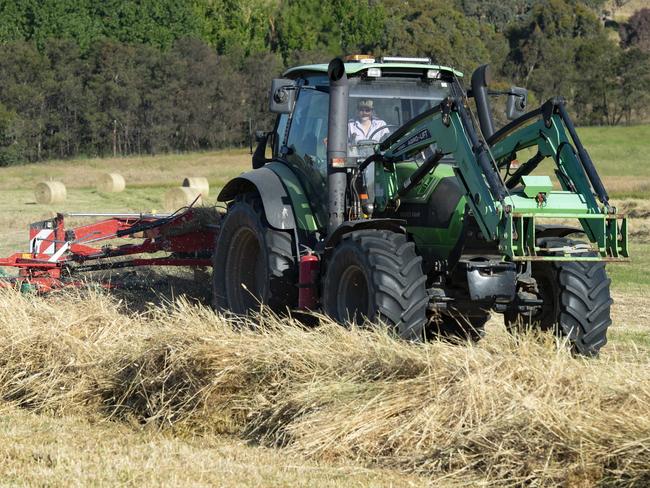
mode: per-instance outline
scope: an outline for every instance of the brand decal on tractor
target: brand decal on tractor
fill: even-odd
[[[409,147],[422,142],[423,141],[431,138],[431,135],[428,129],[424,129],[411,137],[404,143],[395,148],[395,152],[401,152]]]

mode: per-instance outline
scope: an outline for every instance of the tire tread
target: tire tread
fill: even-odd
[[[378,318],[390,323],[401,337],[412,340],[421,340],[426,322],[426,308],[428,300],[426,293],[426,277],[421,269],[422,258],[417,255],[414,243],[408,241],[405,235],[386,230],[371,229],[367,230],[354,231],[344,236],[340,244],[349,243],[357,247],[365,254],[371,283],[372,297],[377,317],[369,317],[370,321]],[[326,312],[332,316],[336,316],[336,288],[335,277],[331,276],[331,265],[325,275],[323,303]],[[330,263],[337,259],[337,249],[330,258]]]

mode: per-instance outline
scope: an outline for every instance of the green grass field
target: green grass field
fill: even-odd
[[[650,125],[639,125],[630,127],[623,126],[607,127],[585,127],[577,129],[578,134],[591,156],[602,176],[606,177],[613,176],[633,176],[650,177],[650,163],[648,159],[648,141],[650,141]]]
[[[641,199],[650,199],[650,166],[647,147],[650,136],[650,125],[638,125],[629,127],[579,127],[577,131],[592,160],[605,184],[610,197],[622,199],[636,198]],[[548,159],[542,163],[537,171],[547,174],[552,175],[555,168],[554,163]],[[525,161],[534,154],[537,150],[528,149],[519,154],[520,161]]]
[[[608,182],[607,186],[610,196],[617,198],[650,198],[650,160],[648,152],[648,141],[650,141],[650,125],[641,125],[630,127],[597,127],[579,128],[578,132],[593,161],[602,177]]]
[[[614,263],[608,265],[607,269],[612,281],[613,289],[622,290],[637,288],[647,288],[650,297],[650,243],[632,243],[630,252],[632,257],[631,262],[622,264]]]

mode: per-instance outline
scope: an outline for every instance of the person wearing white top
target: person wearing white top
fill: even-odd
[[[387,123],[383,120],[373,116],[373,100],[363,99],[358,102],[357,107],[357,115],[356,119],[352,120],[348,123],[348,134],[350,145],[361,140],[373,140],[379,142],[382,138],[390,133],[389,129],[386,127]]]

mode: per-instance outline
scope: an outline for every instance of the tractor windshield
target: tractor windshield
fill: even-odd
[[[440,103],[449,93],[449,82],[437,80],[424,81],[419,79],[407,78],[357,79],[350,80],[350,94],[348,114],[349,123],[348,128],[349,144],[348,155],[352,157],[358,156],[362,157],[372,152],[371,145],[384,139],[407,121]]]
[[[350,84],[349,119],[355,119],[358,115],[357,110],[359,101],[368,100],[373,101],[373,116],[381,119],[394,126],[400,126],[412,118],[441,102],[449,93],[449,82],[435,80],[430,82],[411,79],[389,78],[373,80],[352,78]]]

